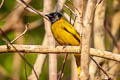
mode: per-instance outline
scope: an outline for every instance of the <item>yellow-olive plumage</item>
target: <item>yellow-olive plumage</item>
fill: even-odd
[[[80,45],[80,36],[79,35],[71,24],[70,24],[62,18],[61,19],[52,24],[51,29],[53,34],[55,38],[58,42],[59,43],[62,45],[69,45],[76,46]]]
[[[75,46],[79,46],[80,44],[80,36],[73,26],[68,22],[64,19],[60,13],[54,12],[56,13],[52,13],[45,16],[49,16],[48,17],[51,22],[51,30],[53,34],[53,35],[57,42],[61,45],[66,45]],[[78,70],[78,73],[80,77],[80,55],[74,54],[73,54],[75,57]]]

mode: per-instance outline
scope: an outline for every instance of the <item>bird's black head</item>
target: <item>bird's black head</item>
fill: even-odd
[[[62,16],[60,13],[56,12],[53,13],[51,13],[46,15],[44,15],[48,17],[52,24],[60,19]]]

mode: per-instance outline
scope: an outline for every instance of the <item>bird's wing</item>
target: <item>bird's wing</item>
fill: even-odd
[[[80,42],[80,35],[79,34],[72,25],[67,22],[64,24],[62,25],[64,25],[63,28],[65,31],[71,34],[72,34],[73,37],[79,42]]]

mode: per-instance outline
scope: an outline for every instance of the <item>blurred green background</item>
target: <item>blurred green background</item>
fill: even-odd
[[[13,59],[14,53],[8,53],[4,54],[0,53],[0,71],[3,71],[3,73],[0,72],[0,80],[11,80],[13,73]],[[24,44],[30,44],[41,45],[45,34],[44,23],[41,24],[41,25],[36,28],[33,29],[26,32],[26,34],[24,36]],[[16,3],[16,1],[14,0],[5,0],[4,4],[0,10],[0,27],[3,27],[4,24],[6,24],[7,19],[6,19],[10,14],[11,13],[17,8]],[[42,17],[38,15],[31,13],[25,10],[21,16],[22,19],[24,24],[29,23],[31,23],[38,20],[42,20]],[[106,13],[106,17],[110,17],[108,18],[111,19],[111,16],[117,11],[112,9],[114,8],[111,5],[113,4],[113,0],[107,0],[107,6]],[[64,75],[63,80],[70,80],[71,70],[70,71],[71,67],[71,62],[69,58],[68,60],[65,67],[64,72],[65,72]],[[40,80],[48,80],[48,56],[47,58],[44,65],[42,70],[42,74],[40,76]],[[32,0],[30,3],[31,6],[40,11],[43,11],[43,0]],[[27,53],[26,58],[31,64],[34,64],[35,60],[36,60],[37,54],[28,54]],[[20,80],[25,80],[24,66],[24,62],[22,59],[22,63],[20,73]],[[64,56],[62,55],[58,56],[57,55],[58,65],[58,72],[60,71]],[[15,32],[16,31],[12,30],[6,33],[10,40],[13,40],[15,37]],[[112,43],[108,40],[108,36],[106,32],[105,34],[106,35],[105,38],[105,45],[107,50],[111,49],[110,48],[110,43]],[[2,45],[6,44],[5,41],[1,40],[2,36],[0,36],[0,45]],[[29,75],[31,71],[31,69],[27,64],[27,74]],[[57,1],[58,0],[53,0],[53,9],[55,5]],[[70,11],[66,9],[64,9],[69,15],[70,13]],[[120,8],[116,9],[119,10],[120,10]],[[1,2],[1,0],[0,0],[0,4]],[[67,4],[69,5],[68,2]]]
[[[13,73],[13,59],[14,53],[8,53],[4,54],[0,54],[0,68],[4,70],[2,71],[6,73],[1,73],[0,74],[0,80],[11,80]],[[41,45],[44,37],[45,31],[43,22],[42,25],[41,25],[34,29],[27,31],[25,35],[24,36],[24,44],[30,44]],[[3,26],[6,22],[7,19],[6,19],[10,14],[11,13],[16,9],[16,1],[14,0],[5,0],[4,4],[0,10],[0,27],[4,27]],[[23,11],[25,12],[22,15],[23,22],[25,23],[25,24],[29,22],[29,23],[33,23],[31,22],[36,21],[42,19],[42,17],[38,15],[31,13],[27,11]],[[46,58],[45,63],[42,70],[42,74],[40,76],[40,80],[48,80],[48,56],[47,59]],[[30,3],[31,6],[38,10],[42,11],[43,9],[43,1],[41,0],[32,0]],[[65,67],[65,71],[64,75],[67,76],[63,78],[65,79],[69,79],[70,77],[70,59],[69,61],[68,59],[67,64]],[[36,60],[37,54],[28,54],[27,53],[26,58],[31,64],[34,64],[35,60]],[[24,62],[22,59],[22,63],[20,73],[20,80],[25,80],[24,66]],[[15,31],[13,30],[11,31],[10,31],[6,33],[10,40],[13,40],[15,37]],[[62,56],[58,56],[58,72],[60,71],[62,62],[64,57]],[[0,45],[4,45],[5,43],[6,42],[2,40],[2,36],[0,36]],[[31,71],[31,69],[27,64],[27,74],[29,75]],[[55,2],[56,1],[52,2],[55,3]],[[1,0],[0,1],[1,3]],[[54,7],[54,4],[53,5]]]

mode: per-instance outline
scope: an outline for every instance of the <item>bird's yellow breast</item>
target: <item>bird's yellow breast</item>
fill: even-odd
[[[68,45],[75,46],[80,45],[80,36],[79,35],[73,26],[62,18],[61,19],[52,24],[51,28],[53,35],[58,42],[59,44],[64,45]]]

